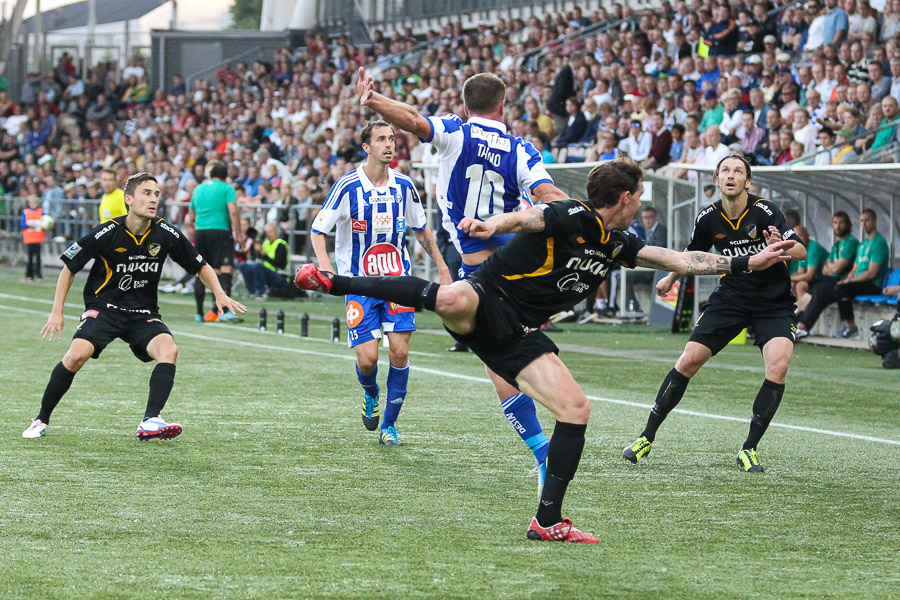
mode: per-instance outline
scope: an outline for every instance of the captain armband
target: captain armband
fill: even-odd
[[[749,256],[740,256],[731,258],[731,273],[733,274],[745,272],[749,270]]]

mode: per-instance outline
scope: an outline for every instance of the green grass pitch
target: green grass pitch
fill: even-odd
[[[62,342],[39,339],[53,296],[55,273],[42,284],[22,284],[20,270],[0,269],[0,369],[4,395],[0,410],[0,597],[17,598],[442,598],[896,598],[900,589],[900,427],[897,372],[884,371],[872,353],[799,346],[776,423],[764,438],[759,455],[768,472],[758,477],[739,472],[734,463],[763,374],[761,357],[755,347],[729,347],[696,376],[679,408],[662,427],[651,457],[634,467],[621,460],[621,449],[640,433],[657,388],[687,339],[655,328],[568,325],[555,339],[576,378],[594,402],[585,451],[563,511],[602,540],[597,546],[527,542],[524,534],[537,502],[531,455],[502,417],[497,400],[476,357],[444,352],[450,341],[431,314],[417,316],[421,331],[412,337],[410,392],[400,419],[403,448],[385,448],[360,423],[361,390],[355,380],[351,350],[327,341],[331,318],[342,314],[339,300],[267,302],[271,333],[278,308],[286,310],[288,336],[258,333],[255,301],[244,325],[195,324],[191,296],[162,296],[161,309],[181,348],[175,386],[164,416],[185,425],[184,435],[171,441],[138,442],[133,434],[144,408],[150,367],[135,360],[124,343],[116,342],[84,368],[59,406],[45,438],[25,441],[19,436],[35,415],[50,371],[63,355],[77,321],[68,320]],[[81,276],[69,296],[68,317],[80,315]],[[299,339],[299,315],[311,314],[310,339]],[[553,421],[546,410],[538,410],[549,436]]]

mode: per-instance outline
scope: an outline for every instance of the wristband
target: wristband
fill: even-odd
[[[744,272],[749,270],[749,256],[740,256],[732,258],[731,263],[731,272],[732,274]]]

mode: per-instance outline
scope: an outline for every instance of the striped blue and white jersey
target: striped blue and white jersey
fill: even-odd
[[[416,230],[423,230],[427,224],[426,215],[414,182],[409,177],[388,168],[388,185],[381,187],[374,187],[361,166],[336,181],[312,225],[312,233],[327,234],[335,230],[335,252],[338,274],[350,276],[393,276],[410,274],[410,261],[406,245],[406,225]]]
[[[553,181],[543,164],[540,155],[530,142],[508,134],[504,123],[473,115],[464,123],[455,114],[441,117],[426,117],[431,127],[431,135],[423,141],[432,143],[439,152],[439,165],[436,188],[437,201],[442,213],[442,223],[459,252],[470,253],[490,247],[503,245],[512,234],[497,236],[487,240],[470,237],[456,227],[465,216],[485,220],[493,215],[511,212],[532,205],[525,191],[530,192],[541,183]]]

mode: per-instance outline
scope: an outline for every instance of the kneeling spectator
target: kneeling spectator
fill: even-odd
[[[254,247],[260,258],[259,260],[242,263],[239,267],[249,294],[253,297],[262,297],[266,295],[268,286],[270,291],[280,288],[287,290],[291,288],[287,271],[288,261],[288,243],[278,236],[278,227],[275,222],[269,221],[264,228],[265,240],[261,243],[255,242]]]

